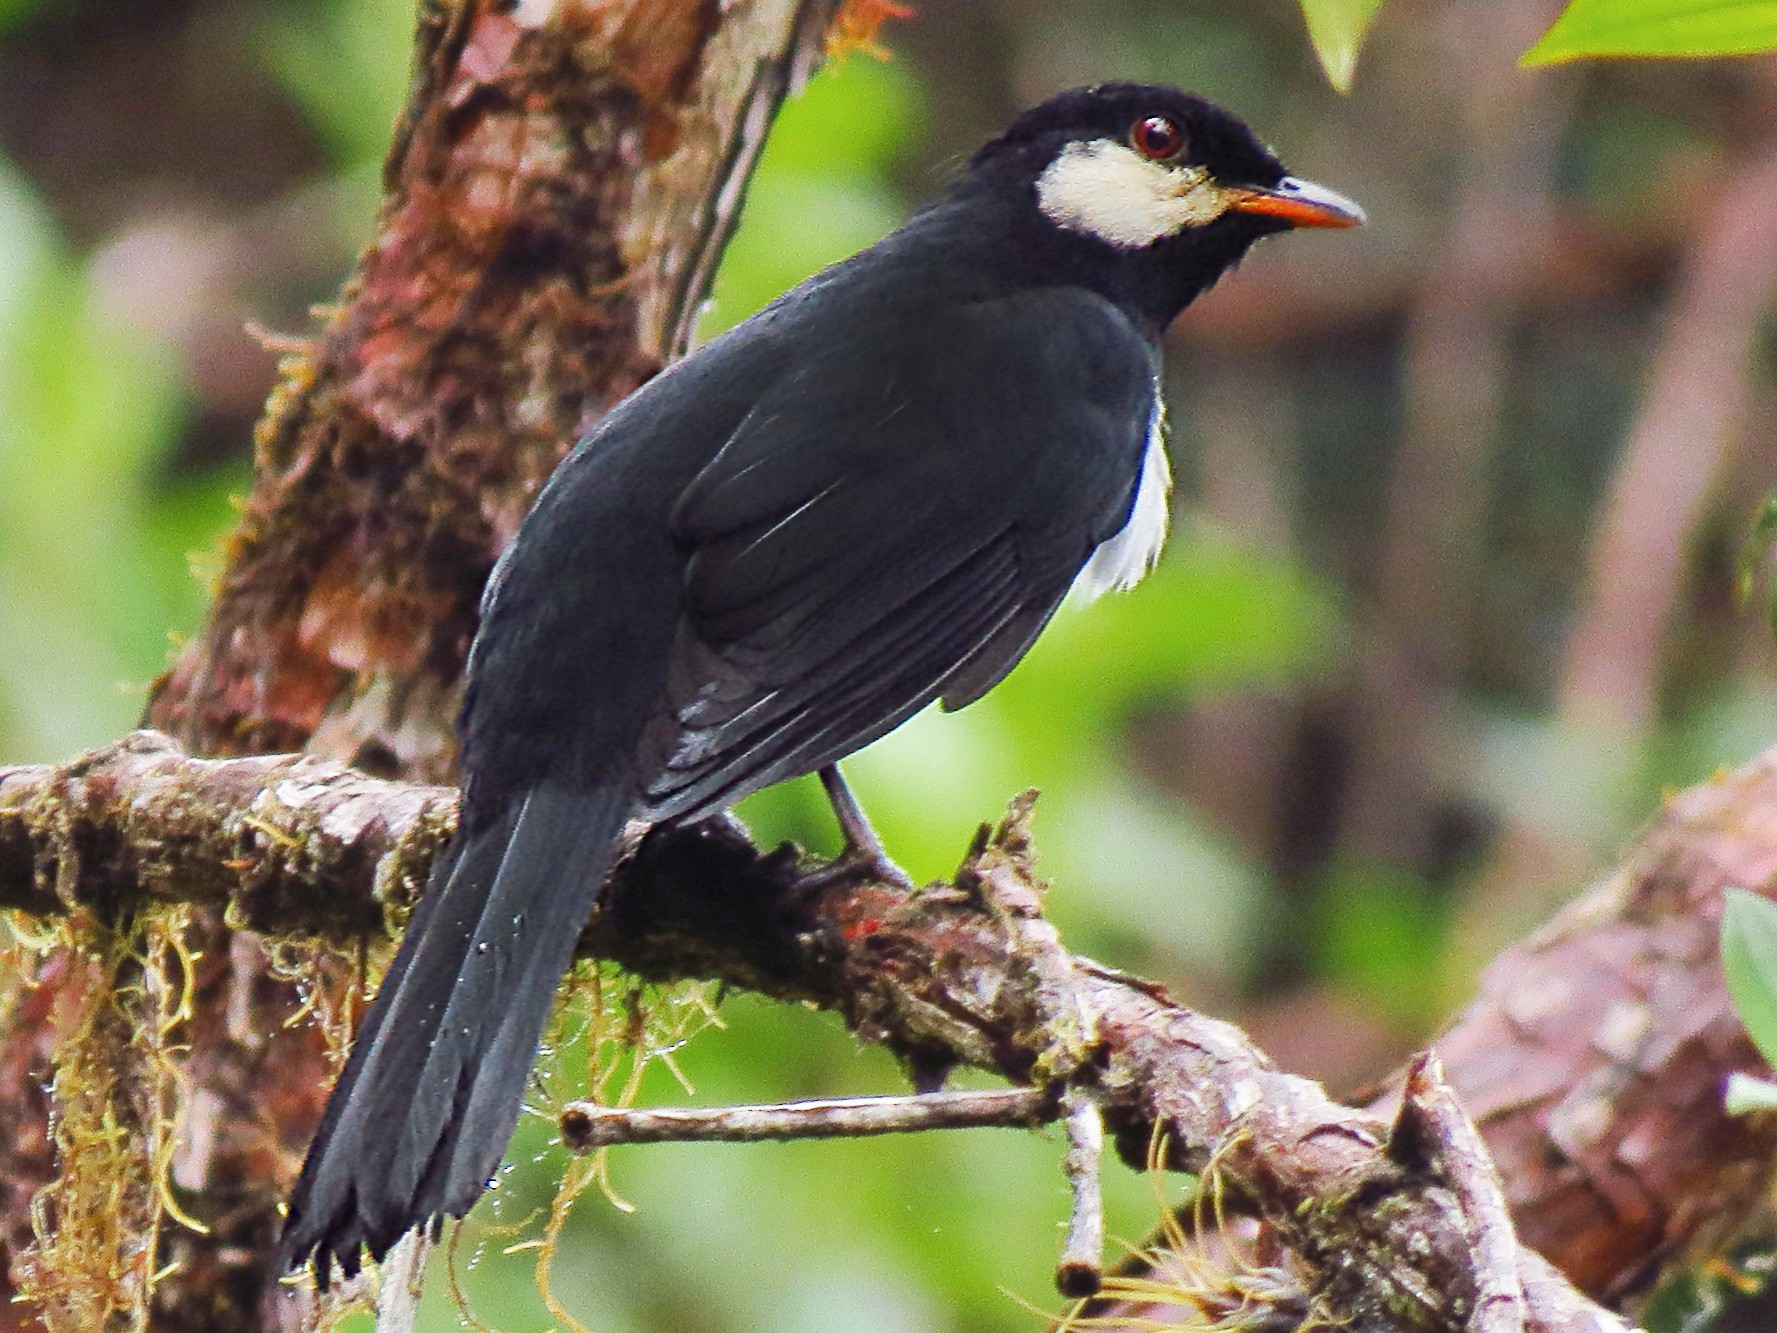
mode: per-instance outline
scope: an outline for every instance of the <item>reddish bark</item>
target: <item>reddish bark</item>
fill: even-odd
[[[1524,1238],[1588,1291],[1615,1301],[1644,1292],[1660,1274],[1700,1257],[1745,1227],[1767,1204],[1777,1129],[1770,1117],[1730,1117],[1722,1107],[1722,1088],[1728,1072],[1763,1068],[1727,998],[1717,954],[1723,888],[1737,886],[1777,894],[1777,754],[1674,796],[1621,865],[1541,932],[1499,956],[1485,971],[1479,995],[1436,1046],[1450,1065],[1453,1083],[1489,1139]]]
[[[1727,1000],[1717,948],[1723,889],[1738,886],[1777,897],[1777,751],[1673,797],[1616,868],[1539,933],[1505,951],[1486,970],[1477,996],[1433,1045],[1497,1164],[1520,1236],[1589,1294],[1614,1305],[1633,1304],[1669,1277],[1762,1227],[1768,1214],[1777,1117],[1729,1117],[1721,1099],[1728,1074],[1765,1068]],[[1392,1090],[1367,1108],[1377,1116],[1393,1115],[1399,1099]],[[1132,1318],[1152,1311],[1147,1306],[1125,1305],[1113,1312]]]

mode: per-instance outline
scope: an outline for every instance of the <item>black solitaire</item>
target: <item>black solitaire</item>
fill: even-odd
[[[980,150],[949,192],[878,244],[825,271],[667,370],[610,412],[558,468],[487,585],[461,722],[463,778],[460,834],[437,869],[354,1045],[291,1198],[281,1261],[352,1274],[414,1227],[470,1209],[504,1153],[558,986],[629,822],[695,821],[770,783],[818,770],[835,800],[852,860],[886,861],[834,766],[935,700],[960,709],[990,690],[1021,658],[1065,597],[1133,586],[1155,562],[1166,534],[1170,475],[1161,429],[1159,337],[1171,320],[1266,235],[1297,227],[1354,227],[1364,215],[1341,195],[1293,177],[1239,120],[1199,98],[1167,87],[1112,84],[1068,92],[1030,111]]]

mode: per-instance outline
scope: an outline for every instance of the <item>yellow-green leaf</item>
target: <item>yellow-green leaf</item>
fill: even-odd
[[[1364,40],[1382,0],[1301,0],[1312,46],[1331,84],[1340,92],[1348,92],[1351,88],[1355,67]]]
[[[1759,1112],[1777,1111],[1777,1083],[1757,1078],[1738,1072],[1732,1072],[1729,1077],[1724,1097],[1724,1106],[1730,1115],[1743,1115]]]
[[[1521,60],[1523,65],[1541,65],[1598,56],[1660,56],[1693,57],[1749,54],[1777,49],[1777,0],[1573,0],[1546,34]]]
[[[1720,950],[1725,980],[1735,1010],[1765,1060],[1777,1065],[1777,903],[1744,889],[1730,888],[1724,893],[1724,909],[1720,935]]]

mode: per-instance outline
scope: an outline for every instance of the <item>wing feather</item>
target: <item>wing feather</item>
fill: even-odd
[[[938,697],[960,708],[996,684],[1032,644],[1095,549],[1127,523],[1155,396],[1153,351],[1146,339],[1110,304],[1077,290],[1010,297],[947,314],[948,325],[877,331],[868,348],[837,340],[765,393],[672,509],[671,535],[686,553],[683,618],[674,637],[662,709],[643,760],[651,818],[702,814],[772,782],[824,766],[877,738]],[[831,439],[835,423],[847,423],[847,439]]]
[[[1009,533],[984,546],[967,568],[933,584],[883,620],[877,632],[866,633],[806,671],[770,686],[756,680],[751,690],[726,689],[720,704],[708,692],[675,710],[680,721],[679,742],[647,793],[662,816],[724,803],[736,793],[819,768],[885,734],[938,695],[946,678],[1018,613],[1021,600],[1020,572]]]

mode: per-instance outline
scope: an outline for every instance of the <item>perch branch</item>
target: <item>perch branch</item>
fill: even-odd
[[[1141,1167],[1157,1138],[1170,1144],[1167,1166],[1215,1173],[1316,1273],[1319,1309],[1352,1328],[1460,1328],[1511,1284],[1495,1271],[1492,1242],[1477,1260],[1476,1236],[1497,1236],[1497,1215],[1469,1213],[1444,1147],[1406,1163],[1390,1155],[1387,1121],[1331,1102],[1316,1084],[1279,1072],[1237,1029],[1174,1004],[1160,990],[1066,955],[1042,920],[1022,802],[996,832],[977,841],[954,883],[914,891],[876,881],[809,876],[789,854],[761,855],[730,820],[650,833],[612,879],[582,946],[653,980],[700,977],[837,1010],[863,1039],[885,1043],[916,1069],[971,1063],[1021,1083],[1088,1082],[1122,1156]],[[114,911],[185,882],[227,897],[234,915],[268,931],[339,929],[403,904],[445,838],[449,792],[379,781],[304,759],[187,760],[164,737],[140,736],[57,769],[0,770],[0,901],[58,911],[89,903]],[[1566,1288],[1530,1251],[1514,1246],[1509,1261],[1524,1292],[1524,1327],[1534,1333],[1623,1330],[1620,1320]],[[182,782],[187,819],[178,838],[155,838],[128,823],[139,798]],[[295,847],[318,835],[318,860],[334,868],[325,894],[265,890],[265,884],[294,886]],[[334,900],[324,921],[300,903],[321,895]]]

